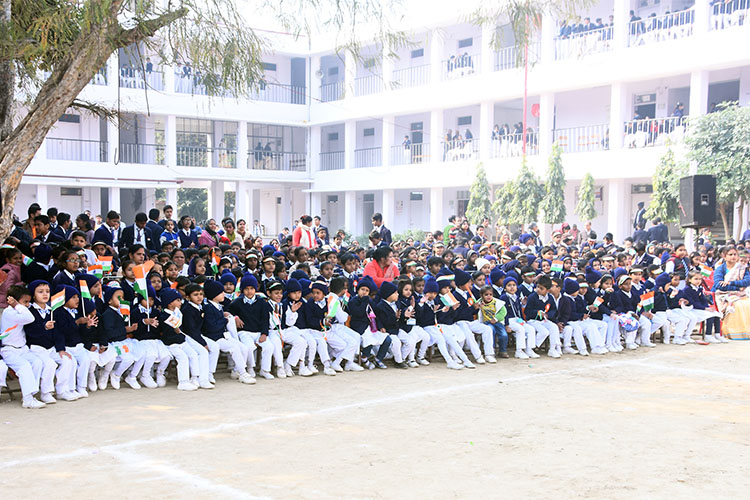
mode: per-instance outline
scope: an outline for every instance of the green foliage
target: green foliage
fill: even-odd
[[[206,220],[208,216],[208,194],[206,189],[194,188],[179,188],[177,192],[177,211],[178,217],[185,215],[189,215],[193,217],[198,221]]]
[[[582,222],[589,221],[595,218],[597,214],[595,206],[595,191],[594,180],[590,173],[586,173],[578,192],[578,203],[576,207],[575,212],[580,218]]]
[[[236,218],[235,210],[236,204],[236,192],[232,191],[225,191],[224,196],[224,216],[230,216]]]
[[[490,198],[490,188],[487,179],[485,170],[481,162],[477,167],[476,177],[474,182],[470,188],[470,196],[466,211],[466,217],[471,224],[480,224],[485,217],[492,218],[492,208]]]
[[[492,206],[493,213],[495,214],[500,224],[507,226],[512,223],[516,189],[515,182],[511,180],[507,182],[496,190],[495,201]]]
[[[674,222],[679,220],[679,186],[680,178],[688,174],[687,164],[683,162],[676,163],[674,153],[670,147],[662,157],[654,173],[652,182],[653,186],[653,195],[647,211],[647,218],[652,219],[659,216],[664,222]]]
[[[512,223],[521,224],[526,224],[537,220],[540,203],[544,193],[544,189],[539,178],[530,170],[524,156],[521,168],[515,183],[516,188],[515,192],[514,215]]]
[[[426,234],[423,230],[415,229],[408,229],[402,233],[395,234],[393,237],[393,241],[399,241],[401,240],[406,241],[406,239],[410,237],[417,241],[424,241],[425,235]]]
[[[561,158],[561,149],[558,144],[554,144],[552,150],[549,160],[549,166],[547,172],[544,197],[541,204],[541,208],[544,212],[544,222],[548,224],[558,224],[565,221],[566,213],[564,192],[566,184],[565,174]]]

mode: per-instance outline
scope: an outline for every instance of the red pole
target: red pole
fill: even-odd
[[[523,107],[523,119],[522,142],[522,151],[524,158],[526,154],[527,138],[526,134],[527,124],[527,116],[528,82],[528,41],[526,41],[524,48],[524,61],[525,67],[524,84]]]

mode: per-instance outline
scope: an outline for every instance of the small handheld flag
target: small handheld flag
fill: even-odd
[[[331,293],[328,297],[327,301],[328,311],[326,316],[329,318],[334,318],[340,309],[340,302],[335,294]]]
[[[173,311],[169,311],[169,317],[164,321],[167,325],[175,329],[179,328],[182,323],[182,313],[178,308]]]
[[[100,264],[94,264],[96,265],[92,265],[88,266],[87,271],[88,274],[91,274],[100,279],[103,277],[103,266]]]
[[[554,272],[562,272],[563,270],[563,261],[559,260],[553,260],[551,264],[551,271]]]
[[[449,292],[445,294],[440,296],[440,300],[445,306],[452,307],[457,304],[458,304],[458,300],[455,297],[451,292]]]
[[[214,250],[213,252],[212,250],[211,257],[211,268],[214,274],[218,274],[220,259]]]
[[[51,310],[54,311],[59,308],[63,306],[65,302],[65,293],[66,292],[62,291],[52,296],[51,301]]]
[[[79,280],[79,288],[81,293],[81,297],[84,299],[91,299],[92,297],[90,293],[90,291],[87,284],[85,280]]]
[[[34,259],[25,255],[23,255],[23,265],[28,267],[29,266],[34,262]]]
[[[130,315],[130,302],[129,302],[125,300],[120,300],[120,315],[129,317]]]
[[[113,260],[112,256],[99,256],[98,259],[99,263],[102,267],[103,274],[104,273],[111,273],[113,268],[112,261]]]
[[[647,312],[652,310],[654,305],[654,291],[650,291],[641,295],[640,305],[643,309],[643,310]]]
[[[153,261],[147,261],[143,264],[134,266],[133,271],[135,278],[135,284],[134,289],[136,293],[141,295],[144,299],[148,299],[147,285],[147,281],[146,277],[153,266],[154,265]]]
[[[599,297],[596,297],[592,304],[591,303],[592,307],[599,308],[603,303],[605,298],[597,296]]]
[[[700,271],[702,276],[706,277],[710,277],[713,273],[713,269],[711,267],[701,264],[700,267]]]

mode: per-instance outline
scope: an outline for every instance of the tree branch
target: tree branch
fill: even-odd
[[[82,100],[76,99],[71,103],[70,107],[76,109],[81,110],[85,110],[93,114],[98,116],[102,116],[108,119],[113,119],[118,116],[116,111],[112,109],[98,104],[93,102]]]
[[[135,27],[128,29],[119,29],[115,37],[115,44],[119,47],[126,47],[134,43],[153,36],[160,29],[170,24],[178,19],[185,17],[189,11],[184,7],[173,11],[169,11],[157,17],[139,22]]]

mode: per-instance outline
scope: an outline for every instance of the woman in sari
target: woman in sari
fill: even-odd
[[[739,255],[736,248],[732,247],[725,252],[724,262],[715,269],[713,277],[714,281],[712,290],[715,294],[717,308],[723,314],[722,329],[722,334],[728,338],[735,340],[750,340],[750,297],[748,297],[748,287],[750,287],[750,269],[739,261]]]

